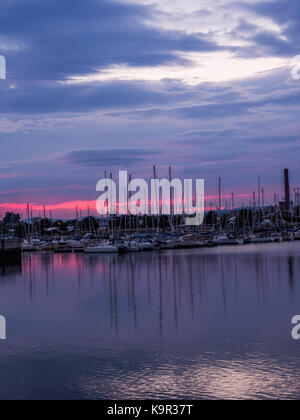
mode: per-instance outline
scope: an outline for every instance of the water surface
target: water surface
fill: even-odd
[[[7,341],[0,341],[0,399],[140,399],[155,398],[188,399],[245,398],[249,399],[300,398],[300,343],[291,339],[291,318],[300,312],[300,242],[293,243],[207,249],[136,254],[122,256],[42,253],[24,255],[20,264],[0,265],[0,314],[7,318]]]

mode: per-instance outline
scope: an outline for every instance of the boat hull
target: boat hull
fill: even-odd
[[[93,254],[107,254],[118,253],[118,248],[116,247],[96,247],[89,247],[91,248],[86,248],[84,249],[84,253]]]

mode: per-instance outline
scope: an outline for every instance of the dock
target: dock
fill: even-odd
[[[8,255],[16,255],[21,254],[22,247],[21,246],[21,240],[20,240],[16,238],[1,238],[0,241],[0,256],[2,257]]]

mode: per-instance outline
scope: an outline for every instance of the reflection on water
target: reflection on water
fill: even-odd
[[[300,312],[300,243],[210,249],[124,255],[38,254],[23,255],[22,263],[0,266],[0,314],[7,316],[8,340],[0,343],[0,398],[109,398],[300,398],[300,342],[291,340],[291,317]]]
[[[21,274],[22,270],[22,260],[21,255],[11,256],[10,255],[5,257],[5,258],[0,256],[0,284],[6,282],[16,282],[17,275]]]

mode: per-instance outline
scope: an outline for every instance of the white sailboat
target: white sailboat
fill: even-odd
[[[242,245],[244,244],[244,240],[242,239],[237,238],[237,239],[232,238],[232,239],[227,237],[229,236],[225,235],[222,235],[218,237],[216,241],[218,245]]]
[[[84,253],[118,253],[118,246],[117,246],[113,244],[105,243],[103,243],[98,245],[84,248]]]
[[[249,243],[270,243],[275,242],[275,238],[271,237],[262,237],[258,236],[252,235],[249,238]]]

